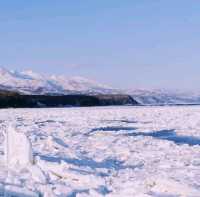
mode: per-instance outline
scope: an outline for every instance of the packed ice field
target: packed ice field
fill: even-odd
[[[54,197],[98,197],[102,196],[111,197],[200,197],[200,106],[164,107],[107,107],[73,108],[35,109],[0,109],[0,196],[16,196],[31,197],[35,196]],[[33,163],[22,166],[20,162],[14,166],[10,166],[5,160],[5,136],[11,126],[17,133],[24,134],[30,142],[33,154]],[[21,140],[17,139],[13,141],[17,155],[23,160],[23,148],[19,149]]]

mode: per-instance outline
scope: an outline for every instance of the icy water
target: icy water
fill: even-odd
[[[4,195],[4,191],[9,192],[15,192],[15,195],[22,196],[52,196],[83,197],[87,196],[130,197],[200,197],[200,106],[182,106],[172,107],[107,107],[73,108],[35,109],[10,109],[0,110],[0,120],[1,124],[0,131],[0,195]],[[3,147],[4,139],[2,133],[6,128],[10,124],[14,125],[18,131],[26,134],[31,141],[35,158],[35,167],[28,166],[25,168],[8,169],[3,160]]]

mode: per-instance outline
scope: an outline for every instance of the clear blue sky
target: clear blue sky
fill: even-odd
[[[27,69],[31,69],[37,72],[54,74],[78,75],[91,78],[107,84],[122,88],[138,87],[157,88],[161,87],[168,88],[196,89],[200,90],[200,1],[196,0],[56,0],[7,0],[5,1],[0,1],[0,65],[10,69],[15,69],[20,70]]]

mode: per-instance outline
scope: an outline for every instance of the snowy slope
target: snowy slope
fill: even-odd
[[[154,105],[181,104],[200,104],[200,93],[183,91],[172,91],[164,89],[150,90],[144,90],[141,89],[137,90],[130,90],[125,93],[132,95],[132,97],[140,103],[146,105]]]
[[[35,73],[31,71],[17,72],[19,71],[10,71],[6,69],[2,68],[0,68],[0,89],[15,90],[23,93],[32,94],[58,94],[81,93],[109,93],[114,91],[115,90],[111,88],[104,85],[98,84],[97,82],[80,77],[74,77],[68,78],[64,76],[46,76]]]
[[[55,76],[57,75],[49,76],[43,75],[35,73],[31,71],[17,72],[19,71],[10,71],[4,68],[0,68],[0,89],[12,90],[27,94],[117,94],[115,93],[124,94],[128,94],[132,96],[136,100],[140,103],[146,105],[154,105],[177,104],[200,104],[200,93],[177,91],[170,91],[165,89],[151,90],[142,89],[126,90],[119,90],[103,85],[91,80],[81,77],[75,77]]]

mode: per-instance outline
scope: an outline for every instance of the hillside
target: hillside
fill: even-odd
[[[120,94],[110,95],[107,94],[103,95],[25,95],[14,92],[6,91],[0,91],[0,108],[25,108],[46,107],[56,107],[77,106],[100,106],[121,105],[138,105],[138,103],[131,97],[127,95],[118,95]]]
[[[200,104],[200,94],[197,93],[199,92],[179,91],[175,91],[163,89],[158,89],[156,90],[130,90],[125,92],[128,94],[129,94],[136,100],[140,103],[146,105],[179,105],[196,104]]]
[[[115,90],[114,89],[91,80],[85,78],[79,77],[68,77],[70,78],[63,76],[49,76],[43,75],[29,71],[17,72],[19,71],[10,71],[6,69],[2,68],[0,68],[0,89],[21,92],[19,93],[26,94],[34,95],[57,94],[63,95],[70,94],[109,94],[114,92],[116,93],[120,93]]]
[[[42,95],[56,96],[77,95],[87,96],[98,95],[107,95],[111,100],[111,95],[125,95],[123,96],[131,95],[132,99],[143,105],[166,105],[189,104],[200,104],[200,93],[196,92],[178,91],[173,91],[164,89],[152,90],[143,89],[123,90],[118,89],[110,87],[82,77],[71,77],[52,75],[54,76],[49,76],[36,73],[32,71],[25,71],[21,72],[17,71],[10,71],[4,68],[0,68],[0,90],[8,91],[12,92],[16,92],[23,95],[33,95],[37,96]],[[111,103],[115,102],[114,99]]]

